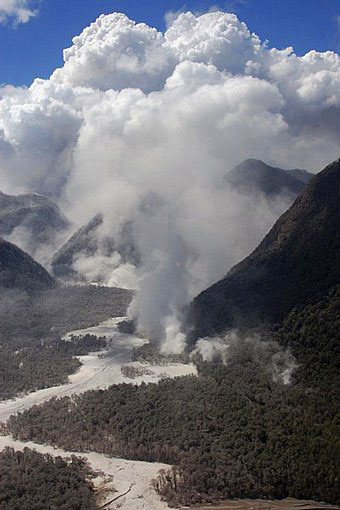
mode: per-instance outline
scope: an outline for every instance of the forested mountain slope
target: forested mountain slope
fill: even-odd
[[[101,214],[97,214],[85,225],[77,230],[58,250],[53,256],[51,260],[51,267],[54,274],[61,277],[76,277],[76,273],[72,266],[76,256],[83,254],[90,256],[94,255],[98,247],[96,236],[96,231],[102,223],[103,219]]]
[[[230,498],[305,498],[332,503],[340,503],[338,478],[339,458],[338,444],[340,304],[339,196],[340,161],[336,161],[314,178],[294,204],[278,221],[256,250],[227,274],[225,278],[197,297],[191,309],[195,335],[192,339],[239,326],[239,333],[227,351],[226,363],[204,362],[199,355],[194,358],[198,369],[198,377],[166,379],[157,384],[135,386],[126,384],[114,385],[105,390],[89,391],[72,398],[55,399],[10,418],[6,425],[15,438],[53,444],[66,449],[91,450],[115,456],[175,464],[172,468],[161,473],[154,483],[157,492],[173,506],[212,502]],[[285,346],[295,358],[289,383],[276,374],[287,352]],[[242,327],[257,325],[256,334],[244,333]]]
[[[79,257],[92,257],[97,253],[106,256],[111,256],[116,250],[121,257],[122,261],[137,265],[139,261],[139,255],[133,241],[133,234],[131,226],[128,222],[122,226],[120,234],[120,242],[107,235],[103,237],[99,232],[104,220],[102,214],[97,214],[86,224],[77,230],[58,250],[53,256],[51,260],[51,267],[54,275],[67,280],[80,281],[84,279],[75,269],[73,265]]]
[[[303,172],[298,170],[286,171],[280,168],[270,166],[260,160],[252,159],[246,159],[226,174],[225,181],[240,192],[248,193],[262,193],[268,197],[274,197],[280,194],[290,195],[295,198],[303,188],[305,183],[291,172]]]
[[[28,194],[13,196],[0,192],[0,236],[7,237],[13,242],[18,245],[34,257],[37,252],[47,245],[55,243],[57,237],[68,229],[70,225],[67,219],[56,204],[49,199],[39,194]],[[15,237],[14,242],[12,237]]]
[[[55,286],[55,281],[41,265],[32,259],[29,255],[13,244],[0,238],[0,287],[25,291],[29,293],[36,291],[46,290]]]
[[[331,286],[340,283],[340,160],[336,160],[313,178],[288,211],[283,214],[253,253],[229,271],[224,278],[197,296],[192,302],[189,314],[189,322],[193,329],[193,338],[222,333],[226,328],[258,326],[281,321],[293,307],[305,304],[327,291]]]
[[[273,380],[273,343],[259,342],[254,338],[241,338],[228,350],[227,364],[198,361],[198,376],[163,380],[158,384],[135,386],[127,384],[115,385],[106,390],[90,391],[73,398],[67,397],[50,401],[9,419],[8,425],[10,432],[20,439],[55,444],[66,449],[92,450],[115,456],[176,464],[168,473],[162,473],[155,483],[157,491],[173,505],[217,501],[228,498],[274,498],[295,497],[340,504],[340,496],[337,475],[339,464],[338,434],[339,380],[340,286],[332,289],[322,300],[290,313],[284,322],[270,338],[290,347],[299,364],[289,384]]]
[[[303,169],[292,169],[290,170],[285,170],[288,174],[294,177],[302,182],[306,184],[310,182],[310,180],[316,175]]]

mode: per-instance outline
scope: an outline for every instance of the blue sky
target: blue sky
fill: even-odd
[[[96,19],[100,14],[117,11],[126,13],[129,17],[139,22],[143,21],[161,30],[165,29],[164,17],[166,12],[184,9],[203,13],[216,4],[223,10],[236,13],[242,21],[246,22],[251,31],[256,32],[261,38],[269,40],[269,45],[279,48],[293,45],[297,54],[303,54],[311,49],[340,51],[340,0],[233,0],[216,2],[203,0],[158,0],[27,0],[32,7],[37,9],[37,15],[25,23],[20,23],[14,26],[13,19],[8,19],[0,25],[0,84],[29,85],[35,77],[47,78],[55,68],[62,66],[62,50],[71,45],[72,37],[81,32],[83,28]]]

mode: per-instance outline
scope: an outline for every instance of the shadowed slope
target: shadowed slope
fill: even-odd
[[[257,193],[261,193],[268,197],[274,197],[280,194],[291,195],[293,199],[299,194],[304,187],[305,183],[296,176],[290,173],[295,171],[286,171],[282,169],[270,166],[260,160],[252,159],[247,159],[235,167],[225,176],[225,181],[242,193],[250,194]]]
[[[13,234],[15,230],[19,228],[22,232],[16,236],[24,243],[19,246],[34,256],[39,247],[54,242],[56,237],[67,230],[69,227],[69,223],[56,204],[44,196],[36,194],[29,194],[14,196],[5,194],[0,191],[0,235],[5,237]]]
[[[288,211],[281,216],[269,233],[253,253],[229,271],[224,278],[197,296],[192,303],[189,314],[194,333],[194,338],[220,333],[231,327],[251,327],[279,321],[294,307],[310,301],[340,281],[340,159],[326,167],[322,172],[315,176]]]
[[[29,293],[36,291],[46,290],[55,286],[55,281],[43,267],[35,261],[26,253],[13,244],[0,239],[0,287],[23,290]]]
[[[80,281],[84,281],[84,277],[76,271],[73,265],[79,257],[91,258],[97,253],[109,257],[116,251],[120,256],[123,263],[130,263],[136,266],[139,262],[139,256],[133,238],[133,231],[130,223],[126,222],[121,229],[120,236],[122,240],[118,242],[111,236],[106,236],[103,238],[98,234],[104,220],[102,214],[98,213],[88,223],[76,231],[60,248],[53,256],[51,262],[52,273],[56,276],[67,280]]]

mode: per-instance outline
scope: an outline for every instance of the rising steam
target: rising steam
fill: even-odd
[[[194,295],[224,275],[229,268],[252,250],[290,202],[284,194],[272,201],[260,196],[246,197],[222,185],[225,173],[248,156],[279,166],[317,170],[338,154],[340,89],[340,59],[336,53],[312,51],[299,58],[291,48],[283,50],[271,49],[231,13],[213,12],[200,16],[188,12],[179,15],[163,34],[144,24],[136,24],[121,13],[101,16],[73,40],[73,46],[64,52],[64,66],[56,70],[48,80],[36,79],[28,89],[6,86],[0,89],[0,174],[2,190],[13,193],[36,191],[52,194],[62,209],[75,224],[83,225],[99,212],[104,216],[103,224],[96,235],[118,239],[127,221],[132,227],[133,241],[140,256],[138,267],[123,260],[118,253],[99,252],[89,258],[78,257],[74,265],[89,281],[98,277],[111,285],[121,284],[139,289],[130,309],[130,316],[136,319],[140,330],[154,339],[162,341],[164,351],[180,351],[185,343],[179,329],[182,310]]]
[[[290,351],[289,348],[285,350],[275,341],[262,340],[259,335],[247,336],[241,335],[236,331],[229,331],[225,336],[212,338],[202,338],[197,341],[195,349],[192,354],[194,356],[198,354],[201,355],[204,361],[215,361],[219,360],[226,364],[230,363],[233,359],[239,362],[243,360],[250,360],[256,364],[263,370],[271,375],[273,381],[285,384],[290,384],[292,373],[298,366],[297,361]]]

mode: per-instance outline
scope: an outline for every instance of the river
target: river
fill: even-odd
[[[115,318],[94,327],[67,333],[64,338],[68,341],[72,335],[82,336],[88,333],[99,336],[106,336],[110,344],[108,351],[92,353],[86,356],[79,356],[82,365],[78,372],[70,376],[67,384],[53,387],[33,392],[18,398],[0,402],[0,422],[5,422],[10,416],[55,397],[78,394],[91,389],[105,389],[111,385],[124,382],[134,384],[157,382],[164,377],[173,377],[197,373],[194,364],[185,364],[173,363],[166,365],[156,365],[131,361],[132,348],[145,344],[145,340],[135,335],[120,333],[117,329],[117,323],[126,318]],[[105,508],[118,508],[118,502],[120,510],[162,510],[169,507],[160,500],[151,485],[152,478],[156,477],[159,470],[168,467],[162,464],[142,462],[108,457],[102,454],[69,452],[46,445],[41,445],[30,442],[15,441],[11,436],[0,436],[0,449],[9,446],[19,449],[30,447],[42,453],[46,453],[68,457],[73,454],[79,455],[86,458],[94,470],[103,473],[95,479],[96,488],[104,493],[108,490],[102,504],[119,496],[117,503],[113,503]],[[133,378],[125,377],[121,370],[121,366],[140,368],[144,373]]]

